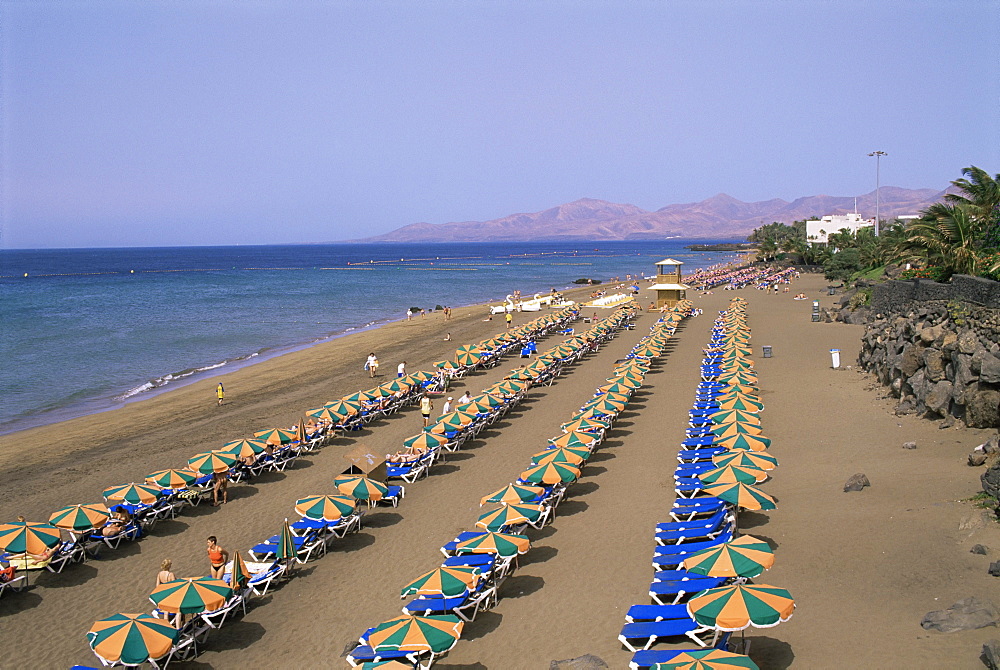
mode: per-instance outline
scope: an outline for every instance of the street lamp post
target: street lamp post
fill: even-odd
[[[887,156],[887,153],[879,150],[868,154],[869,157],[873,156],[876,157],[876,213],[874,231],[875,237],[879,236],[879,227],[880,223],[879,214],[879,205],[880,201],[879,197],[880,183],[880,158],[883,156]]]

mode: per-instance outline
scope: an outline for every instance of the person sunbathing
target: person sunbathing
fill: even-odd
[[[131,521],[131,516],[127,509],[119,505],[112,510],[111,516],[102,529],[102,535],[106,537],[112,537],[122,533]]]

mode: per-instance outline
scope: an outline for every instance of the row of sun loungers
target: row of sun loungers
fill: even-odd
[[[479,572],[469,587],[456,594],[419,595],[404,606],[403,615],[429,617],[434,627],[450,627],[452,634],[439,648],[427,649],[381,646],[372,642],[386,626],[395,625],[398,620],[383,623],[364,632],[359,639],[359,644],[347,657],[352,667],[396,660],[413,667],[428,668],[457,642],[465,622],[473,620],[478,613],[495,606],[500,597],[503,580],[517,567],[517,556],[529,550],[530,542],[526,533],[552,522],[567,488],[580,476],[580,468],[599,445],[618,414],[626,405],[631,392],[638,387],[652,357],[651,343],[644,341],[633,350],[633,355],[616,366],[615,373],[563,428],[563,435],[550,439],[548,448],[533,457],[528,469],[508,486],[484,498],[482,503],[499,502],[501,506],[480,516],[476,524],[479,529],[461,533],[441,548],[445,560],[437,570],[479,568]],[[603,337],[603,331],[610,331],[610,336],[627,326],[635,314],[634,309],[623,309],[606,319],[602,329],[593,335]],[[666,320],[655,334],[664,338],[654,343],[659,348],[672,331],[679,318]]]

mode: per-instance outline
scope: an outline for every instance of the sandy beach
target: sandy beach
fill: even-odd
[[[780,465],[762,487],[779,501],[777,511],[741,515],[741,529],[776,546],[776,566],[755,581],[789,588],[798,605],[793,619],[772,629],[747,629],[751,655],[761,668],[978,668],[982,642],[1000,636],[994,628],[945,635],[919,628],[922,615],[973,595],[989,594],[995,581],[986,571],[1000,546],[1000,531],[966,500],[979,491],[979,469],[968,468],[964,458],[992,431],[939,429],[936,422],[894,415],[880,388],[856,370],[830,368],[830,348],[839,348],[845,368],[856,361],[862,326],[810,322],[811,300],[831,306],[822,276],[803,275],[788,294],[769,295],[750,289],[691,297],[706,314],[683,322],[672,342],[565,500],[551,526],[529,533],[534,546],[502,588],[500,604],[474,621],[439,668],[546,669],[551,661],[594,653],[613,668],[626,668],[631,654],[616,641],[629,605],[648,602],[654,524],[665,519],[673,498],[672,475],[698,378],[698,365],[714,314],[735,295],[745,296],[764,410],[761,423]],[[456,309],[451,322],[436,314],[344,337],[103,413],[0,437],[0,518],[42,520],[62,505],[97,501],[106,486],[134,481],[157,469],[181,466],[192,455],[266,428],[291,426],[308,409],[374,384],[362,367],[369,350],[380,356],[380,382],[392,378],[401,359],[410,371],[425,369],[463,345],[503,331],[503,320],[485,321],[482,306]],[[534,389],[516,409],[412,486],[398,509],[379,507],[366,515],[364,529],[342,541],[327,556],[301,567],[296,578],[258,600],[246,616],[213,633],[201,657],[181,667],[244,668],[344,667],[343,650],[368,627],[400,613],[399,587],[441,562],[440,546],[476,522],[481,497],[510,482],[605,378],[655,320],[654,314],[640,314],[635,331],[627,331],[564,373],[552,386]],[[57,574],[32,574],[32,589],[0,598],[0,667],[60,668],[98,664],[84,637],[93,621],[118,612],[149,611],[148,595],[161,560],[170,557],[178,577],[207,574],[204,538],[213,533],[229,551],[242,551],[276,532],[298,497],[331,491],[331,478],[345,468],[342,454],[362,443],[388,453],[421,429],[419,410],[411,407],[300,459],[291,469],[230,488],[230,503],[219,508],[200,506],[155,526],[152,536]],[[520,363],[510,356],[496,368],[459,379],[448,394],[482,390]],[[841,491],[847,477],[863,471],[873,485],[857,494]],[[221,378],[228,394],[224,406],[216,406],[213,387]],[[968,552],[975,542],[994,548],[987,557]],[[761,358],[762,344],[773,347],[773,358]],[[551,334],[538,348],[561,341]],[[810,300],[793,301],[801,290]]]

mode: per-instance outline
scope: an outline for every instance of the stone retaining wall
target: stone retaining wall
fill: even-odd
[[[956,275],[948,285],[925,280],[891,281],[873,287],[871,314],[862,343],[859,365],[876,376],[899,400],[897,414],[919,413],[930,418],[943,418],[949,424],[961,421],[972,427],[1000,427],[1000,283],[980,278]]]

